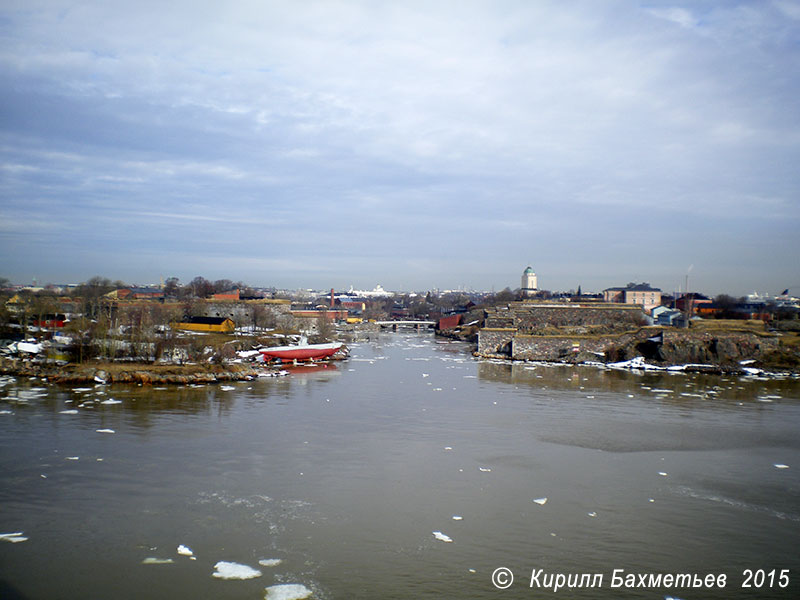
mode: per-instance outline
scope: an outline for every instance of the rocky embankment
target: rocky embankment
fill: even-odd
[[[0,364],[0,374],[17,376],[42,378],[52,383],[71,384],[81,384],[93,382],[151,385],[173,384],[184,385],[249,380],[270,372],[266,367],[241,363],[221,365],[163,365],[106,363],[59,366],[12,359],[1,359]]]
[[[638,358],[653,366],[662,367],[688,365],[716,372],[744,372],[745,368],[800,373],[800,339],[794,334],[777,334],[764,331],[698,328],[687,330],[644,327],[636,331],[605,335],[575,334],[550,335],[520,334],[514,329],[508,328],[479,330],[476,356],[517,360],[543,361],[574,364],[588,362],[616,363]]]
[[[633,339],[611,348],[607,353],[607,358],[613,360],[626,360],[639,356],[654,364],[661,365],[679,365],[692,364],[711,365],[723,371],[730,372],[739,370],[743,364],[767,370],[782,370],[800,372],[800,353],[795,347],[783,345],[780,337],[749,332],[689,331],[664,335],[663,342],[656,343],[649,340]]]

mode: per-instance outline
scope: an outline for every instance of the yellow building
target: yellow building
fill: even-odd
[[[235,324],[233,320],[229,318],[217,317],[191,317],[190,319],[180,322],[171,324],[172,329],[176,329],[201,332],[232,333],[235,328]]]

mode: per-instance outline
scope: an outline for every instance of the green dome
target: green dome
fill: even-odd
[[[534,273],[534,271],[531,266],[529,266],[525,269],[524,274],[530,274]]]

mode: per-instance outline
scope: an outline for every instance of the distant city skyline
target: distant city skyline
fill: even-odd
[[[707,294],[800,293],[800,108],[800,0],[670,2],[590,1],[411,2],[389,3],[350,0],[294,3],[250,0],[115,3],[96,0],[13,0],[0,6],[0,103],[0,275],[16,283],[77,283],[97,275],[142,284],[169,277],[240,280],[257,287],[413,290],[518,288],[523,268],[533,266],[542,289],[599,291],[631,282],[647,282],[669,293],[685,287]]]
[[[269,289],[292,292],[309,291],[325,295],[332,290],[338,295],[350,293],[360,296],[381,295],[382,291],[388,294],[403,293],[423,293],[435,291],[441,293],[495,293],[507,289],[518,292],[522,289],[518,283],[517,287],[509,285],[498,288],[477,288],[467,285],[446,288],[437,286],[413,289],[403,287],[386,289],[380,283],[371,288],[358,288],[351,285],[344,287],[308,286],[286,287],[270,285],[257,285],[245,280],[237,280],[232,283],[241,283],[256,290]],[[689,292],[706,295],[712,298],[721,294],[736,296],[754,296],[771,297],[780,296],[787,290],[790,296],[800,297],[800,286],[781,290],[754,290],[740,294],[734,294],[725,291],[712,293],[690,287]],[[601,289],[588,289],[581,285],[571,288],[557,289],[541,288],[541,292],[554,293],[564,293],[601,294],[605,289],[613,287],[624,287],[631,283],[650,283],[648,282],[627,282],[618,286],[607,286]],[[60,288],[75,286],[85,282],[42,282],[35,279],[29,283],[21,282],[10,282],[16,287],[28,288],[53,286]],[[105,277],[111,281],[121,281],[128,287],[142,287],[146,288],[163,286],[162,281],[127,281],[117,278]],[[664,295],[679,295],[687,291],[684,287],[679,286],[674,289],[667,289],[654,286],[662,291]],[[188,285],[194,277],[179,281],[182,286]]]

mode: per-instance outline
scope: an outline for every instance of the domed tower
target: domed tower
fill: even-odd
[[[534,295],[538,290],[537,277],[531,266],[528,266],[523,272],[521,280],[521,289],[524,295]]]

